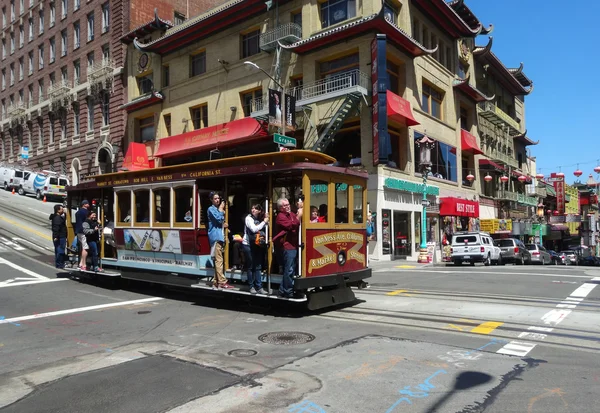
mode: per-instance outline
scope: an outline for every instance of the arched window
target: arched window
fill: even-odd
[[[6,160],[5,145],[3,136],[0,140],[1,160]]]
[[[76,158],[72,160],[71,167],[71,185],[78,185],[80,180],[80,176],[81,164],[78,158]]]

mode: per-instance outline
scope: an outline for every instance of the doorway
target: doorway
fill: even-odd
[[[411,212],[394,211],[393,218],[393,225],[394,229],[393,233],[394,251],[394,257],[408,257],[412,255],[412,235],[411,216]]]

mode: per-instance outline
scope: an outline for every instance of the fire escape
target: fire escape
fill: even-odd
[[[74,100],[74,96],[71,92],[72,90],[71,81],[64,79],[62,81],[56,82],[49,87],[48,94],[49,98],[51,102],[51,111],[56,112],[63,107],[67,111]]]
[[[113,84],[115,67],[111,59],[106,58],[94,63],[88,70],[87,78],[89,86],[88,87],[88,94],[97,99],[98,99],[103,91],[111,92]]]

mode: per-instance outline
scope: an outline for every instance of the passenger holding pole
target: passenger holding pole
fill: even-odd
[[[211,192],[210,197],[212,204],[207,210],[208,232],[209,243],[211,248],[211,255],[214,259],[215,275],[215,279],[213,282],[213,287],[217,288],[230,289],[235,288],[227,282],[224,273],[224,229],[228,228],[228,225],[225,221],[225,201],[221,199],[220,195],[215,192]]]
[[[267,293],[262,286],[262,270],[266,248],[266,237],[265,228],[268,222],[269,218],[265,216],[261,219],[263,209],[260,204],[252,205],[251,212],[245,219],[245,229],[242,243],[247,269],[247,276],[251,294],[259,294],[266,295]]]
[[[279,296],[285,298],[292,298],[293,294],[293,279],[296,269],[296,261],[298,253],[298,247],[300,222],[303,212],[303,201],[298,201],[297,205],[298,209],[296,214],[291,211],[291,207],[288,199],[284,198],[280,198],[277,202],[279,212],[276,218],[276,226],[278,233],[273,239],[276,247],[282,251],[283,263],[283,273],[282,280],[279,291]]]

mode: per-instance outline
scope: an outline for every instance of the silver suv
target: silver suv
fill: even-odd
[[[500,249],[493,244],[493,240],[487,232],[460,232],[453,235],[451,246],[451,259],[455,265],[459,265],[463,262],[468,262],[473,265],[477,262],[481,262],[488,266],[492,264],[497,264],[501,263],[502,258],[500,253]]]
[[[531,254],[524,244],[518,239],[506,238],[508,239],[501,239],[494,242],[496,246],[500,247],[503,261],[506,263],[511,262],[517,265],[531,264]]]

